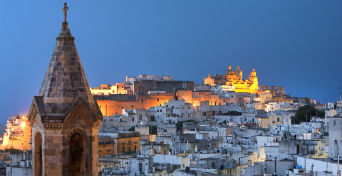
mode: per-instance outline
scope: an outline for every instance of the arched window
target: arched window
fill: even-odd
[[[34,149],[35,149],[34,153],[35,159],[34,163],[35,167],[35,175],[40,176],[42,176],[42,138],[40,133],[36,133],[34,144]]]
[[[83,140],[82,136],[78,133],[76,133],[72,135],[69,142],[69,157],[68,170],[69,176],[75,176],[84,174],[84,169],[85,159],[83,155],[84,151],[84,147]]]

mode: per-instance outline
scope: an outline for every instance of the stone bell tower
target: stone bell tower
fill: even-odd
[[[34,96],[29,112],[29,120],[32,127],[32,137],[33,175],[38,176],[81,176],[93,176],[98,175],[97,165],[98,161],[98,128],[102,118],[102,115],[95,100],[91,95],[89,87],[74,41],[74,37],[72,36],[68,27],[67,16],[68,5],[65,3],[63,8],[64,12],[64,21],[56,43],[55,47],[38,96]]]

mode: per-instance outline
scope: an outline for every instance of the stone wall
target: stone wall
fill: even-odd
[[[176,96],[172,93],[166,93],[135,96],[137,95],[121,95],[99,96],[95,96],[95,98],[104,117],[105,116],[111,116],[121,114],[123,109],[148,109],[152,107],[158,106],[162,106],[170,100],[177,98],[179,100],[184,99],[186,103],[189,103],[195,106],[199,106],[201,102],[209,101],[209,105],[222,105],[225,103],[236,103],[237,101],[235,98],[221,97],[218,95],[211,92],[205,91],[196,91],[184,90],[180,90],[176,92]]]
[[[134,86],[133,84],[134,90],[134,94],[140,95],[142,94],[146,94],[150,91],[159,91],[174,92],[178,90],[193,90],[194,88],[194,82],[192,81],[165,81],[145,80],[140,80],[138,81],[134,81]]]
[[[138,96],[134,99],[128,97],[133,97],[128,95],[127,95],[127,99],[123,98],[118,99],[113,96],[111,96],[112,98],[105,99],[105,98],[100,99],[99,97],[95,97],[103,116],[112,116],[118,114],[122,114],[122,110],[125,109],[148,109],[152,107],[164,105],[165,102],[166,104],[169,100],[174,99],[174,94],[170,93],[166,93],[164,94],[160,94],[144,95]],[[123,95],[119,96],[122,97]]]
[[[199,106],[201,102],[208,101],[209,103],[209,105],[222,105],[225,103],[232,103],[236,102],[236,99],[232,98],[223,97],[219,97],[219,95],[213,93],[208,91],[191,91],[181,90],[176,93],[178,100],[180,100],[184,99],[185,102],[193,104],[195,106]]]

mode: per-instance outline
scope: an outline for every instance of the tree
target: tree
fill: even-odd
[[[181,131],[183,127],[183,121],[178,121],[176,124],[176,131]]]
[[[150,121],[156,121],[155,116],[153,115],[150,116]]]
[[[149,126],[149,134],[157,134],[157,126]]]
[[[186,122],[194,122],[195,124],[197,123],[193,120],[188,120],[184,121],[178,121],[176,124],[176,131],[182,131],[183,127],[183,123]]]
[[[234,111],[229,111],[226,113],[222,113],[222,115],[226,115],[237,116],[241,116],[242,114],[242,112]]]
[[[291,117],[292,124],[300,124],[302,122],[310,122],[312,116],[321,117],[321,118],[325,117],[325,112],[321,110],[316,109],[313,104],[307,104],[309,105],[305,105],[297,109],[297,110],[294,116]]]
[[[135,131],[135,126],[131,126],[128,131]]]

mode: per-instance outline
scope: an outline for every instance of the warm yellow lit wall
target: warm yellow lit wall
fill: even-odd
[[[201,102],[209,101],[209,105],[222,105],[225,103],[236,103],[236,99],[234,98],[221,97],[218,95],[211,92],[200,92],[202,91],[196,92],[185,90],[180,90],[176,92],[179,101],[180,100],[185,99],[183,100],[187,103],[193,104],[195,106],[199,106]]]
[[[318,141],[317,140],[317,145],[315,145],[315,153],[316,154],[312,155],[312,158],[320,159],[324,159],[329,157],[328,152],[327,154],[324,150],[324,147],[328,145],[329,144],[325,141],[326,142]]]
[[[109,89],[102,89],[94,88],[90,88],[92,94],[95,95],[107,95],[114,94],[115,90]]]
[[[111,85],[103,84],[97,88],[90,88],[92,94],[95,95],[102,95],[119,94],[126,94],[129,92],[126,89],[125,84],[123,83],[116,83],[115,85]]]
[[[284,124],[283,120],[282,122],[282,118],[281,116],[271,115],[272,116],[268,116],[268,118],[257,118],[258,125],[262,128],[270,128],[268,127],[272,128],[275,124]]]
[[[257,122],[260,128],[264,128],[264,129],[268,128],[270,124],[269,123],[269,119],[267,118],[257,118]]]
[[[111,156],[112,156],[124,153],[133,153],[140,150],[140,137],[138,136],[134,136],[136,137],[122,137],[114,139],[110,138],[111,139],[101,139],[98,148],[98,150],[100,157]]]
[[[26,116],[23,116],[13,119],[7,121],[7,125],[6,133],[4,133],[3,138],[3,143],[1,147],[2,150],[8,149],[25,150],[31,150],[30,140],[31,138],[31,126],[30,126]]]
[[[170,93],[165,93],[161,94],[143,95],[138,96],[138,100],[97,100],[97,103],[101,111],[103,116],[110,116],[118,114],[122,114],[122,110],[125,109],[148,109],[152,107],[159,106],[161,106],[168,102],[169,100],[174,99],[174,94]]]
[[[224,79],[225,85],[234,87],[233,91],[241,93],[249,93],[254,94],[258,93],[259,88],[258,83],[258,78],[257,78],[255,70],[253,69],[246,80],[242,80],[242,69],[241,71],[239,67],[237,67],[237,71],[235,72],[231,70],[231,66],[228,66],[229,69],[223,77],[225,80]],[[215,79],[210,76],[210,73],[207,78],[206,76],[204,79],[204,84],[213,86],[222,82],[222,80],[215,80]]]
[[[212,77],[211,79],[210,73],[207,78],[204,78],[204,84],[208,85],[213,86],[215,85],[215,81]]]
[[[108,156],[113,156],[114,154],[114,139],[108,138],[110,139],[100,139],[99,142],[98,148],[98,152],[100,156],[100,157],[104,157],[110,155]]]
[[[130,153],[135,152],[140,150],[140,137],[126,137],[122,138],[118,138],[116,141],[115,139],[116,145],[114,143],[114,153],[115,155],[123,153]]]
[[[116,86],[116,90],[117,88],[116,94],[127,94],[128,91],[126,90],[125,85],[126,84],[121,83],[117,83]]]
[[[251,82],[247,80],[246,81],[240,80],[234,80],[230,82],[225,83],[228,85],[231,85],[235,87],[235,92],[245,93],[249,93],[254,94],[258,93],[258,81],[256,80],[253,82]]]

